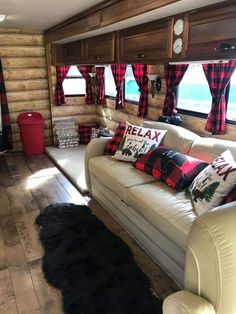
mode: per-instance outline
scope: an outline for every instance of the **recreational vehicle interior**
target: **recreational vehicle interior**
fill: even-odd
[[[236,314],[236,237],[234,225],[236,212],[236,0],[121,0],[59,1],[1,0],[0,11],[0,279],[0,314],[67,313],[141,314],[152,313],[176,314],[181,313]]]

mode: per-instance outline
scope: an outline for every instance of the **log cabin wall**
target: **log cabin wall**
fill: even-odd
[[[115,110],[115,100],[107,98],[105,104],[101,106],[97,106],[97,114],[99,118],[99,122],[103,127],[107,127],[113,131],[115,130],[117,126],[119,121],[127,121],[132,124],[139,125],[145,120],[150,120],[155,121],[162,115],[162,111],[166,93],[166,85],[164,75],[164,65],[160,65],[156,66],[153,66],[152,72],[158,74],[162,80],[162,87],[160,91],[155,93],[155,97],[152,99],[151,90],[151,85],[149,81],[148,109],[145,119],[137,117],[138,105],[127,102],[126,101],[123,110]],[[181,126],[190,130],[202,136],[207,137],[213,137],[226,140],[231,140],[235,141],[236,135],[236,126],[231,124],[227,124],[226,131],[226,135],[211,135],[209,132],[205,131],[205,127],[206,119],[201,118],[182,114],[181,115],[183,121]]]
[[[52,87],[51,111],[52,117],[52,124],[54,127],[54,121],[62,119],[73,118],[77,124],[89,124],[98,122],[98,118],[96,114],[96,106],[92,104],[85,104],[85,96],[70,97],[66,97],[66,104],[62,106],[56,106],[54,100],[56,81],[56,68],[53,66],[51,66]],[[53,132],[54,143],[56,143],[55,132]]]
[[[3,71],[5,82],[13,134],[13,151],[18,151],[22,150],[22,146],[20,138],[19,128],[17,124],[17,118],[20,113],[28,111],[37,111],[43,115],[45,126],[44,136],[45,140],[45,145],[52,145],[51,118],[49,100],[48,83],[45,56],[45,48],[42,34],[26,34],[20,33],[16,30],[1,29],[0,32],[0,56],[2,60]]]

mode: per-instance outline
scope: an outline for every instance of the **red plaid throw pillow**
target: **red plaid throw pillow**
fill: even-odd
[[[91,140],[92,128],[98,126],[94,124],[90,124],[92,125],[79,125],[80,142],[82,144],[88,144],[90,141]]]
[[[157,179],[161,179],[161,173],[160,158],[157,158],[152,154],[155,149],[154,149],[150,151],[138,158],[133,164],[135,167],[136,168],[142,171],[152,175]],[[157,147],[160,148],[164,146],[162,146]]]
[[[112,138],[105,147],[104,152],[105,155],[115,155],[116,152],[123,137],[126,129],[126,124],[122,122],[120,122],[115,132],[115,133]]]
[[[171,187],[180,190],[190,185],[193,180],[208,164],[203,161],[180,153],[176,151],[169,148],[163,146],[159,146],[137,160],[134,164],[135,167],[148,173],[152,175],[158,179],[162,179]]]
[[[222,204],[226,204],[231,202],[236,201],[236,186],[234,186],[234,187],[227,196],[224,200]]]

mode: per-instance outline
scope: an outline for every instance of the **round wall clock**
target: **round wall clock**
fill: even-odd
[[[178,36],[183,32],[184,24],[183,20],[181,19],[179,19],[175,22],[174,27],[174,34]]]
[[[174,41],[173,46],[173,50],[175,54],[180,54],[182,50],[182,43],[183,45],[182,40],[181,38],[178,38]]]

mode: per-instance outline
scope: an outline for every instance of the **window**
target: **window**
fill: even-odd
[[[71,66],[66,78],[65,79],[63,83],[63,87],[65,96],[72,96],[81,95],[85,95],[85,80],[82,76],[77,67],[78,66]]]
[[[203,116],[209,113],[211,108],[212,102],[212,98],[209,86],[206,78],[201,64],[190,64],[178,88],[177,107],[179,109],[187,110],[190,115],[192,111],[195,115],[197,113]],[[226,116],[227,120],[234,121],[236,122],[236,71],[234,71],[233,75],[230,82],[229,93]]]
[[[138,102],[139,100],[140,95],[139,88],[134,77],[131,65],[127,65],[125,76],[125,89],[124,93],[125,97],[124,96],[125,100]]]
[[[125,76],[124,93],[124,98],[125,100],[138,102],[139,101],[140,93],[138,90],[139,88],[133,75],[133,73],[131,65],[127,65]],[[108,96],[112,97],[116,97],[116,88],[112,72],[110,66],[105,68],[105,95]]]
[[[227,113],[226,117],[228,120],[235,121],[236,123],[236,72],[235,70],[231,78],[230,85],[228,101],[227,108]]]
[[[192,65],[191,63],[186,71],[182,80],[178,87],[178,91],[177,108],[196,112],[208,114],[211,108],[212,101],[212,97],[211,95],[209,86],[206,78],[201,64]]]
[[[105,69],[104,78],[105,76],[105,95],[108,96],[112,97],[116,97],[116,88],[113,75],[110,66],[106,66]]]

